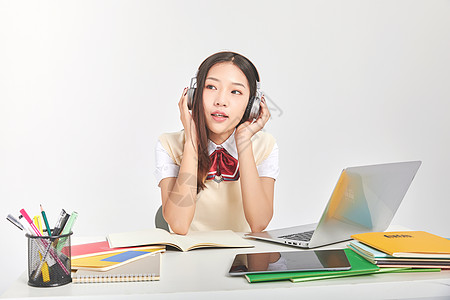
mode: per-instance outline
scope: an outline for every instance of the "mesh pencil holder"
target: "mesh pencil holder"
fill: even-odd
[[[51,287],[60,286],[71,282],[71,238],[72,232],[67,234],[55,236],[33,236],[26,234],[28,241],[28,285],[36,287]]]

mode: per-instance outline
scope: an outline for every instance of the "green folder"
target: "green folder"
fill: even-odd
[[[270,281],[285,280],[292,280],[302,278],[312,278],[309,280],[315,280],[319,279],[318,277],[332,278],[337,277],[341,277],[355,275],[368,274],[377,272],[380,268],[366,260],[351,250],[349,249],[344,249],[344,250],[351,265],[351,270],[335,271],[309,271],[287,272],[262,273],[258,273],[246,274],[245,276],[250,283]]]
[[[321,276],[317,276],[301,278],[290,278],[291,282],[295,283],[309,281],[325,279],[328,279],[340,277],[354,276],[361,275],[373,274],[384,273],[395,273],[418,272],[439,272],[442,270],[438,268],[426,268],[422,269],[405,267],[398,267],[396,268],[380,268],[378,271],[374,272],[370,272],[352,273],[336,275]]]

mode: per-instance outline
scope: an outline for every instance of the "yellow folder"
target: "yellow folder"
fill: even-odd
[[[395,232],[374,232],[351,235],[352,238],[395,257],[437,258],[450,258],[450,241],[442,237],[423,231],[399,231]]]

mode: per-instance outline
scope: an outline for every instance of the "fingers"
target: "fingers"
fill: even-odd
[[[264,126],[270,118],[271,115],[265,100],[264,96],[262,96],[260,106],[261,108],[260,115],[256,121],[257,122],[262,123],[262,126]]]
[[[188,99],[187,92],[188,94],[188,89],[186,86],[183,91],[180,100],[178,104],[180,113],[180,119],[183,125],[184,129],[186,133],[186,138],[190,138],[195,135],[196,129],[195,130],[195,125],[188,107]]]
[[[182,95],[178,104],[181,111],[182,107],[186,106],[187,108],[187,95],[188,89],[189,88],[185,87],[182,93]]]
[[[250,139],[251,137],[262,129],[269,120],[271,115],[268,107],[265,100],[264,96],[262,95],[260,105],[260,113],[257,119],[253,121],[249,120],[245,122],[238,126],[237,131],[237,139],[242,140]]]

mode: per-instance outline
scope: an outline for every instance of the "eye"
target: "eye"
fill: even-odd
[[[243,93],[238,90],[234,90],[230,93],[237,95],[243,95],[241,94]]]
[[[210,85],[205,85],[206,90],[207,89],[216,90],[216,87],[212,85],[208,84]]]

